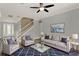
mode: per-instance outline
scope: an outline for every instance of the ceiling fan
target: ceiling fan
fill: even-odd
[[[54,6],[54,4],[43,6],[43,2],[42,4],[41,2],[39,7],[29,7],[31,8],[38,9],[37,13],[41,11],[50,12],[45,8],[49,8]]]

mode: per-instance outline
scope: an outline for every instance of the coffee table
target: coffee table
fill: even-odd
[[[30,46],[33,48],[38,51],[42,53],[48,50],[49,49],[51,48],[43,44],[42,45],[39,43],[35,43],[37,44]]]
[[[34,41],[35,43],[35,44],[31,46],[33,48],[38,51],[42,53],[48,50],[49,49],[51,48],[45,45],[44,44],[42,41],[43,38],[44,40],[44,37],[37,37],[37,39],[36,37]]]

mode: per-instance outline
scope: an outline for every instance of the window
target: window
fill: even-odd
[[[8,36],[11,35],[9,36],[14,35],[14,24],[3,24],[3,36]]]

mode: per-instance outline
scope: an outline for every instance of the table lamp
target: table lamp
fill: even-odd
[[[72,38],[74,42],[76,38],[77,40],[78,38],[78,34],[72,34]]]
[[[44,32],[41,32],[41,36],[45,35],[44,34]]]

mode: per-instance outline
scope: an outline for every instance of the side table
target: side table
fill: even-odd
[[[77,42],[70,42],[73,49],[77,52],[79,52],[78,47],[79,47],[79,43]]]
[[[0,57],[2,54],[2,40],[0,38]]]

